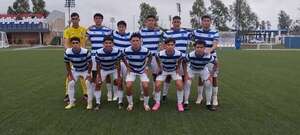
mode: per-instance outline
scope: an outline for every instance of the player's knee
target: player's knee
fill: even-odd
[[[155,85],[156,90],[159,90],[161,85],[161,81],[157,81],[156,80]]]
[[[176,86],[178,90],[181,90],[183,88],[183,84],[181,80],[177,80],[176,82]]]
[[[144,89],[149,87],[148,82],[142,82],[142,85]]]
[[[132,86],[132,82],[126,82],[126,86],[127,88],[131,88]]]

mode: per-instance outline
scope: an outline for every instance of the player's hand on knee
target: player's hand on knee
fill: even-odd
[[[206,54],[209,54],[213,51],[212,48],[206,48],[205,51]]]
[[[213,75],[211,74],[208,78],[208,79],[211,83],[213,80]]]
[[[122,83],[120,78],[119,78],[115,80],[117,85],[120,85]]]
[[[190,79],[191,78],[187,75],[184,75],[184,80],[186,81]]]
[[[95,87],[95,90],[100,90],[101,84],[99,84],[97,83]]]
[[[102,83],[102,78],[98,76],[96,79],[96,82],[94,82],[98,85],[101,85]]]
[[[70,81],[74,80],[73,81],[75,80],[72,74],[69,74],[68,76],[68,80]]]

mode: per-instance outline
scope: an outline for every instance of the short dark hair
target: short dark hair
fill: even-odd
[[[136,37],[140,39],[142,38],[140,34],[136,32],[132,34],[130,38],[131,41],[132,39],[132,38]]]
[[[100,13],[95,13],[94,16],[94,18],[99,17],[102,19],[104,18],[102,14]]]
[[[70,42],[76,41],[80,42],[80,38],[78,37],[71,37],[70,40]]]
[[[77,12],[73,12],[71,15],[71,17],[79,17],[79,14]]]
[[[206,44],[206,42],[202,40],[198,40],[194,43],[194,47],[197,45],[201,45],[205,46]]]
[[[208,19],[212,20],[210,19],[212,18],[208,15],[205,15],[201,17],[201,20]]]
[[[165,41],[165,44],[167,44],[171,42],[173,42],[175,44],[176,43],[175,39],[171,38],[167,38]]]
[[[173,20],[177,20],[175,19],[181,20],[181,17],[179,16],[175,16],[171,19]]]
[[[108,41],[112,41],[113,43],[113,38],[112,37],[107,35],[108,36],[104,36],[103,42]]]
[[[125,21],[119,21],[117,24],[117,26],[124,25],[126,28],[127,26],[127,25]]]
[[[147,19],[152,18],[156,20],[156,16],[154,15],[149,15],[145,18]]]

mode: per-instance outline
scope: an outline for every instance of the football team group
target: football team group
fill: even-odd
[[[196,104],[200,104],[203,102],[208,110],[213,111],[217,110],[218,105],[218,85],[217,80],[219,68],[216,50],[218,46],[219,35],[218,31],[211,28],[212,21],[211,17],[206,15],[201,18],[201,29],[189,30],[181,27],[181,18],[177,16],[172,17],[172,27],[168,30],[161,30],[157,24],[157,20],[156,16],[150,15],[146,17],[144,24],[145,26],[137,32],[126,32],[127,25],[125,21],[118,21],[116,31],[102,25],[104,18],[102,14],[96,13],[93,18],[95,24],[86,29],[79,24],[80,18],[78,13],[71,13],[71,26],[65,29],[64,34],[64,45],[65,47],[64,58],[66,69],[66,94],[64,100],[67,104],[64,109],[70,109],[75,107],[75,84],[79,79],[83,92],[83,97],[87,102],[86,110],[98,110],[102,108],[101,95],[105,83],[107,91],[107,101],[111,102],[115,101],[119,109],[124,108],[123,98],[125,94],[127,100],[126,107],[127,111],[131,111],[134,109],[133,94],[133,90],[138,90],[141,95],[139,99],[143,102],[144,111],[158,111],[163,103],[167,102],[168,91],[172,80],[175,81],[177,100],[177,111],[182,112],[190,109],[189,103],[192,81],[194,79],[198,79],[197,86],[197,95]],[[140,85],[139,89],[133,89],[137,76],[140,80]],[[153,97],[154,102],[153,106],[149,104],[150,97]],[[150,90],[149,84],[153,85],[153,90]],[[90,43],[91,49],[86,48]],[[189,47],[191,43],[193,47]]]

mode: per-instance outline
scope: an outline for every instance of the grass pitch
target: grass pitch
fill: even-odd
[[[106,90],[102,95],[103,106],[99,112],[85,110],[85,104],[79,101],[75,109],[66,111],[62,99],[64,95],[64,82],[65,74],[62,49],[41,49],[13,51],[9,49],[0,50],[0,135],[76,135],[89,134],[91,135],[100,134],[106,135],[110,134],[145,135],[149,134],[160,135],[201,135],[248,135],[299,135],[300,131],[299,127],[300,123],[300,52],[286,51],[247,51],[223,50],[218,53],[221,64],[219,96],[221,106],[217,112],[208,112],[202,104],[201,106],[193,104],[196,97],[196,87],[193,83],[191,107],[191,110],[183,113],[176,112],[176,95],[172,84],[167,103],[162,105],[158,112],[143,112],[142,103],[138,101],[138,85],[136,85],[134,98],[135,106],[135,110],[129,113],[124,110],[118,110],[116,103],[106,103]],[[81,91],[78,86],[76,93],[78,99],[82,96]]]

